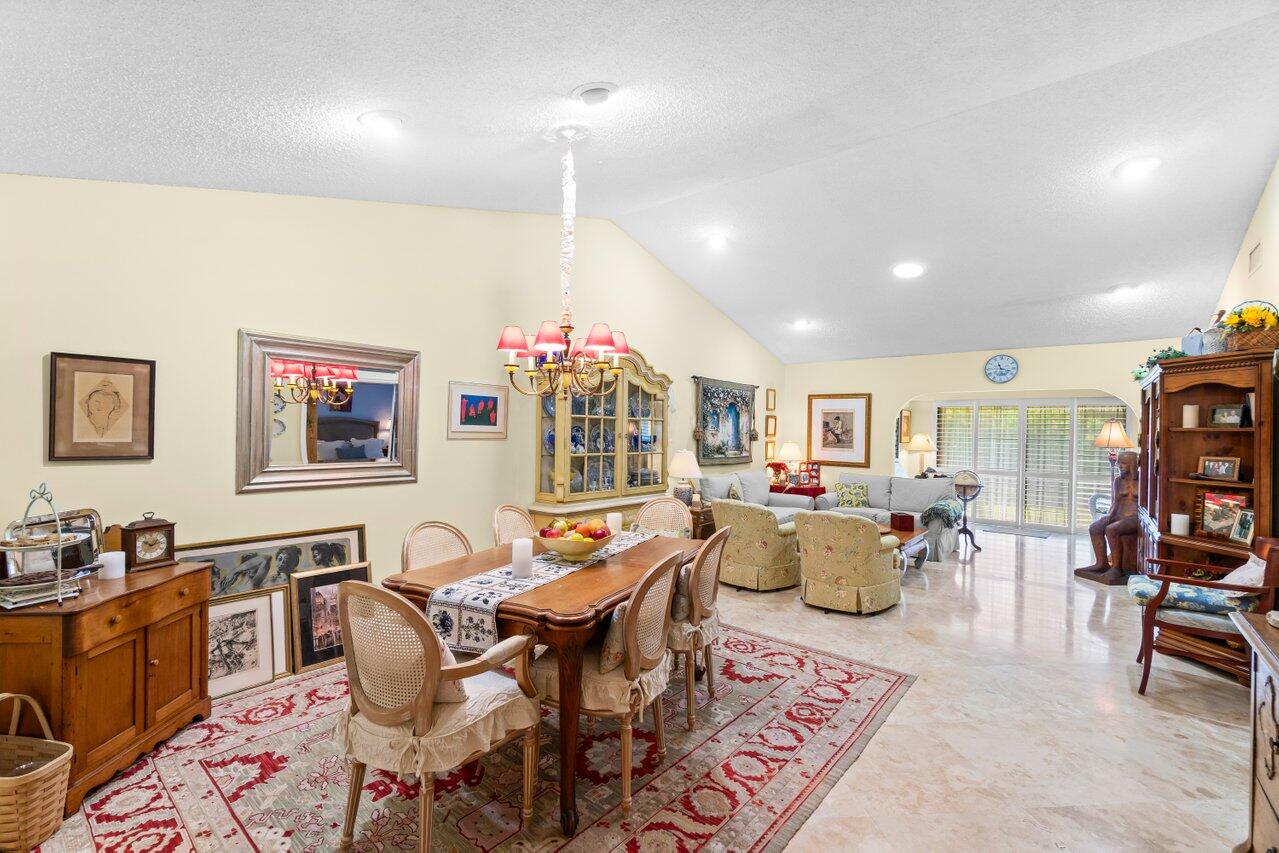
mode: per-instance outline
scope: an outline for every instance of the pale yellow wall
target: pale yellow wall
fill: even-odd
[[[1252,299],[1263,299],[1279,305],[1279,162],[1271,174],[1240,246],[1238,254],[1227,279],[1218,306],[1227,310],[1240,302]],[[1260,242],[1263,262],[1255,272],[1249,274],[1249,254]]]
[[[377,576],[397,570],[402,535],[416,521],[438,517],[459,524],[478,548],[491,545],[490,512],[500,502],[530,502],[533,492],[532,401],[514,396],[508,441],[445,441],[447,381],[501,382],[500,355],[493,350],[501,325],[558,318],[558,217],[429,207],[0,175],[0,287],[6,332],[0,338],[6,381],[0,436],[4,464],[0,490],[0,519],[21,515],[29,487],[46,480],[63,507],[94,506],[110,521],[131,521],[148,509],[177,522],[179,542],[365,522]],[[235,495],[236,332],[240,327],[422,350],[420,464],[417,484]],[[598,319],[619,326],[658,369],[675,379],[670,449],[692,446],[692,374],[779,387],[784,369],[776,359],[609,221],[579,220],[575,302],[580,326]],[[49,463],[45,461],[47,354],[54,350],[157,360],[156,459],[149,462]]]
[[[972,352],[787,365],[779,430],[781,440],[794,440],[806,447],[807,395],[815,393],[871,393],[871,466],[870,473],[893,473],[893,438],[896,418],[902,407],[916,398],[961,397],[996,390],[983,374],[984,363],[995,351]],[[1114,396],[1135,408],[1139,401],[1139,388],[1129,372],[1154,351],[1175,341],[1161,340],[1004,350],[1017,358],[1020,368],[1016,378],[997,388],[1000,395],[1014,398],[1042,392],[1055,392],[1071,397],[1078,388]],[[931,407],[912,407],[913,432],[932,432]],[[830,467],[823,472],[824,481],[833,481],[841,469]]]

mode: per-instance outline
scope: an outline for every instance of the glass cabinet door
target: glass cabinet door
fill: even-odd
[[[567,484],[569,497],[616,494],[617,489],[615,471],[617,393],[604,396],[570,397],[569,433],[566,437],[569,463]]]
[[[626,413],[624,431],[626,445],[624,459],[626,475],[625,491],[645,490],[663,486],[665,439],[664,431],[665,417],[665,402],[663,394],[628,376],[626,396]]]

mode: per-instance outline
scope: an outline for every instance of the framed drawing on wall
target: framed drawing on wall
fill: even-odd
[[[222,600],[210,605],[208,611],[208,690],[213,699],[272,682],[278,673],[272,594],[268,589]]]
[[[853,467],[870,467],[871,394],[809,394],[808,399],[808,459],[830,465]]]
[[[777,419],[776,415],[769,414],[765,416],[765,438],[773,438],[775,439],[777,431]]]
[[[694,435],[697,444],[698,462],[702,465],[720,465],[748,463],[752,461],[753,441],[759,437],[754,427],[754,411],[756,386],[693,376],[697,408]]]
[[[292,574],[312,569],[342,566],[367,560],[364,524],[315,530],[249,537],[177,546],[174,557],[179,562],[210,561],[214,564],[211,574],[213,599],[221,597],[287,585]]]
[[[47,457],[49,461],[138,459],[154,459],[155,361],[147,360],[53,352],[49,356],[49,418]]]
[[[766,391],[766,412],[774,412],[776,408],[776,390],[772,388],[768,388]]]
[[[370,581],[369,563],[363,562],[353,565],[319,569],[295,574],[290,577],[290,604],[292,611],[293,660],[296,673],[302,673],[345,657],[338,611],[338,586],[342,581],[351,580]]]
[[[503,385],[473,383],[449,381],[449,390],[447,438],[452,439],[503,439],[507,438],[508,387]]]
[[[899,416],[899,443],[904,444],[909,442],[912,435],[912,413],[910,409],[901,409]]]

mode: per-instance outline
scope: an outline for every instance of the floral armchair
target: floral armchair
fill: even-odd
[[[716,528],[732,527],[733,532],[725,544],[720,571],[720,581],[734,586],[763,591],[795,586],[800,580],[799,557],[796,544],[795,525],[792,521],[780,525],[776,515],[764,506],[726,499],[713,501],[711,506]]]
[[[795,518],[800,556],[803,601],[807,604],[818,607],[858,613],[873,613],[889,608],[901,600],[898,540],[895,536],[881,536],[876,522],[864,517],[825,511],[797,513]]]
[[[1229,618],[1231,612],[1267,612],[1275,607],[1276,590],[1279,586],[1279,538],[1258,537],[1253,544],[1253,552],[1266,563],[1259,585],[1244,585],[1224,582],[1220,579],[1235,570],[1229,567],[1149,557],[1144,573],[1130,576],[1127,586],[1130,598],[1143,609],[1141,644],[1137,658],[1143,669],[1138,693],[1146,693],[1154,651],[1190,658],[1223,670],[1246,682],[1250,672],[1247,652],[1241,649],[1242,637]]]

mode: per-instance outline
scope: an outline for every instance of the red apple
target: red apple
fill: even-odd
[[[549,539],[559,538],[563,535],[561,531],[550,527],[544,535],[545,538],[551,538]]]
[[[538,535],[544,538],[549,536],[552,528],[548,527],[543,527],[538,531]]]
[[[591,538],[597,541],[607,538],[610,534],[606,527],[601,527],[590,534]]]

